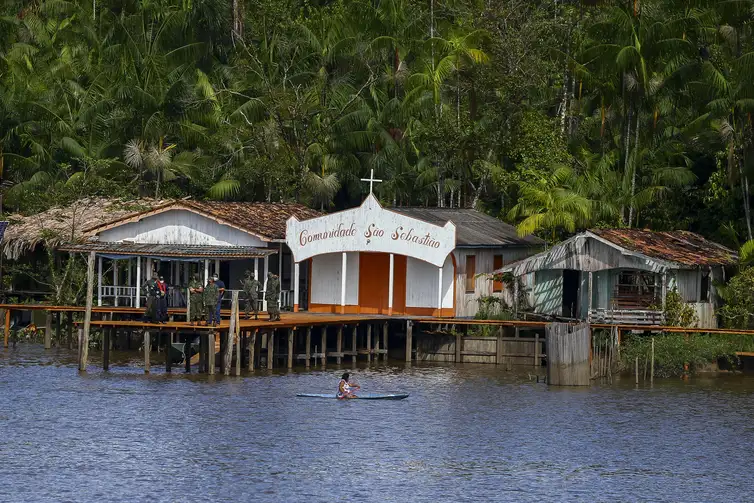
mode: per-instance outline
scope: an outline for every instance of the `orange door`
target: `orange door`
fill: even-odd
[[[360,313],[369,314],[387,314],[388,310],[389,278],[389,255],[384,253],[379,253],[361,252],[359,259],[359,301]]]
[[[400,255],[394,255],[394,281],[393,304],[392,314],[406,314],[406,286],[407,264],[407,257]]]

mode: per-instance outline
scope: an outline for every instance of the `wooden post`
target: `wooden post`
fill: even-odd
[[[322,356],[322,364],[323,368],[327,365],[327,327],[323,325],[321,332],[321,350],[320,352]],[[338,363],[340,363],[340,358],[338,358]]]
[[[371,345],[372,337],[372,327],[371,323],[367,323],[367,334],[366,336],[367,340],[366,344],[367,354],[367,362],[371,364],[372,358],[372,343]]]
[[[257,337],[258,329],[252,329],[252,334],[250,338],[249,345],[249,359],[247,368],[249,372],[253,372],[255,368],[255,353]]]
[[[213,375],[215,374],[216,360],[216,354],[215,350],[216,342],[216,335],[213,330],[209,330],[208,335],[207,358],[207,362],[208,374]]]
[[[241,376],[242,356],[241,358],[242,350],[241,338],[240,325],[240,314],[238,308],[236,311],[236,329],[234,334],[236,343],[236,357],[235,376]]]
[[[73,312],[69,311],[67,314],[67,330],[68,348],[69,350],[73,348]]]
[[[383,355],[383,361],[387,361],[388,357],[388,337],[389,325],[387,321],[383,326],[383,349],[385,352]]]
[[[357,360],[357,334],[358,324],[355,324],[352,330],[352,358],[351,360],[354,364]]]
[[[78,329],[78,352],[79,370],[84,372],[86,368],[82,369],[81,366],[82,358],[82,354],[84,343],[83,345],[84,334],[83,327],[82,327]]]
[[[639,383],[639,360],[638,355],[635,360],[635,383],[637,387]]]
[[[287,331],[288,353],[287,354],[287,370],[291,370],[293,366],[293,348],[295,329],[289,328]]]
[[[111,340],[111,336],[113,329],[105,327],[107,328],[103,328],[103,370],[108,372],[109,368],[110,348]]]
[[[150,332],[145,330],[144,333],[144,372],[148,374],[150,371],[150,359],[151,347]]]
[[[63,346],[61,336],[61,314],[60,312],[56,312],[54,316],[55,316],[55,337],[57,341],[58,347],[62,347]]]
[[[172,337],[170,333],[167,334],[165,349],[164,354],[165,352],[165,364],[167,373],[172,373],[172,359],[171,355],[172,351],[171,352],[172,346]],[[158,340],[159,342],[159,337]]]
[[[503,326],[501,325],[498,329],[496,344],[496,358],[495,362],[499,365],[503,363]]]
[[[538,367],[540,363],[539,356],[540,353],[539,348],[539,337],[538,333],[535,333],[534,348],[534,355],[533,366]]]
[[[91,323],[92,307],[93,299],[95,252],[91,251],[88,258],[87,279],[87,285],[86,306],[83,331],[84,331],[82,341],[83,347],[80,353],[81,357],[79,363],[79,371],[85,371],[88,359],[88,351]]]
[[[273,367],[274,351],[274,344],[275,330],[273,329],[268,333],[267,344],[267,369],[271,371]]]
[[[406,325],[406,348],[405,361],[410,363],[412,359],[412,349],[413,345],[412,341],[413,337],[413,328],[411,320],[407,320]]]
[[[337,352],[336,362],[339,366],[341,364],[342,360],[341,356],[342,352],[342,345],[343,325],[339,325],[337,333],[336,346],[336,354]],[[323,336],[323,348],[325,347],[324,334]]]
[[[306,332],[305,355],[305,365],[307,369],[310,368],[311,348],[311,336],[312,326],[306,328]]]
[[[375,330],[374,339],[374,349],[373,351],[375,364],[379,362],[380,348],[380,335],[377,330]]]
[[[650,384],[653,385],[654,373],[654,359],[655,349],[654,351],[655,342],[654,337],[652,337],[651,344],[651,356],[650,377]]]
[[[44,349],[51,349],[52,331],[52,311],[46,311],[45,331],[44,338]]]
[[[4,338],[4,346],[6,349],[9,345],[9,337],[11,321],[11,309],[6,309],[5,312]]]
[[[238,309],[238,299],[239,291],[233,291],[229,329],[226,333],[225,344],[225,351],[223,357],[223,372],[225,376],[230,375],[230,371],[232,358],[234,337],[237,325]]]
[[[462,335],[460,332],[456,332],[455,341],[455,363],[462,363]]]
[[[586,324],[573,326],[563,323],[551,323],[546,326],[547,366],[547,384],[552,385],[589,386],[591,377],[590,372],[589,354],[590,342],[590,327]]]
[[[190,333],[185,335],[184,351],[185,363],[184,361],[185,367],[185,373],[191,373],[191,337]]]

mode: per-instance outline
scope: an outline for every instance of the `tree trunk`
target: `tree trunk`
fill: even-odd
[[[749,190],[748,177],[744,173],[742,160],[738,159],[737,161],[742,182],[742,195],[745,217],[747,228],[747,232],[748,240],[752,240],[751,213],[750,207]]]
[[[629,163],[630,141],[632,109],[629,104],[627,118],[626,132],[624,138],[625,143],[624,164],[624,176],[627,176],[629,172]],[[621,210],[621,220],[625,225],[624,207]]]
[[[632,227],[632,223],[634,210],[634,200],[639,158],[639,114],[637,108],[635,130],[634,159],[632,171],[632,177],[631,186],[629,215],[628,226],[630,228]]]

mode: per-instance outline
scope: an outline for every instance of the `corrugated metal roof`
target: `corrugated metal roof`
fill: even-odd
[[[93,251],[100,255],[127,256],[140,256],[174,258],[197,258],[230,259],[256,258],[268,256],[278,252],[274,249],[261,248],[242,246],[180,245],[102,242],[88,242],[90,243],[71,244],[58,247],[61,251],[87,253]]]
[[[150,215],[172,210],[188,209],[228,225],[258,236],[268,241],[285,239],[286,222],[291,216],[295,216],[301,220],[322,216],[320,212],[298,203],[236,202],[212,201],[178,200],[144,211],[138,212],[89,228],[86,232],[90,234],[100,232],[106,228],[116,227],[124,223],[140,220]]]
[[[639,253],[651,258],[674,262],[689,266],[732,265],[738,260],[737,253],[719,244],[707,240],[700,235],[687,231],[654,232],[649,230],[629,229],[595,229],[588,231],[595,235],[627,250]]]
[[[458,247],[521,246],[542,246],[545,242],[535,236],[519,237],[515,227],[491,216],[472,209],[467,209],[408,207],[395,207],[390,210],[433,224],[441,226],[450,221],[456,225],[456,241]]]

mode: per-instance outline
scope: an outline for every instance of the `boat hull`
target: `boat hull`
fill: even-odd
[[[406,393],[380,394],[373,393],[358,393],[355,399],[368,400],[399,400],[407,398],[410,394]],[[300,393],[296,397],[314,398],[337,399],[337,395],[335,394]]]

